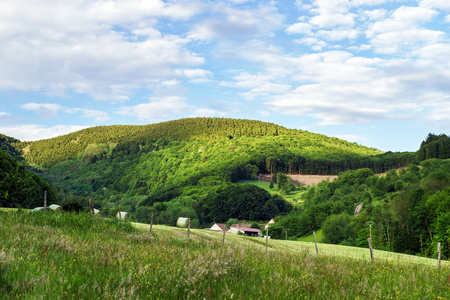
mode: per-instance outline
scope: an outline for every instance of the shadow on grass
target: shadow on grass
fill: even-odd
[[[12,286],[11,285],[7,280],[5,275],[6,273],[5,267],[0,263],[0,299],[9,299],[11,295],[10,294],[12,290]]]

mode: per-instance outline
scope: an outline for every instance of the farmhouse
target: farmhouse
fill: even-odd
[[[247,236],[254,236],[261,237],[261,231],[258,229],[254,228],[250,228],[251,224],[233,224],[230,229],[230,233],[237,234],[241,233]]]
[[[225,224],[220,224],[216,223],[208,230],[222,232],[225,232],[223,231],[228,232],[229,230],[226,226]]]

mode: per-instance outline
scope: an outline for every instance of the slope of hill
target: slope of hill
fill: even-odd
[[[144,218],[154,211],[161,222],[173,223],[180,214],[189,215],[200,223],[213,221],[217,216],[210,209],[207,199],[215,198],[217,193],[228,185],[239,180],[252,179],[259,173],[322,174],[335,174],[350,169],[369,167],[378,173],[408,164],[416,158],[413,153],[386,153],[341,140],[303,131],[287,129],[273,124],[256,121],[215,118],[194,118],[141,126],[106,126],[90,128],[52,139],[30,142],[8,141],[8,145],[22,151],[27,162],[40,170],[42,176],[58,188],[60,200],[69,193],[81,197],[95,196],[96,206],[113,214],[119,203],[124,209]],[[272,215],[276,216],[277,210],[273,207]]]
[[[44,191],[48,191],[48,199],[52,201],[56,200],[51,186],[36,174],[27,170],[23,164],[12,157],[6,151],[0,150],[0,207],[24,207],[28,208],[42,205],[42,202]]]
[[[125,126],[121,125],[93,127],[55,138],[33,142],[7,141],[22,151],[28,162],[44,167],[48,167],[60,162],[72,159],[78,155],[95,146],[102,145],[107,149],[112,148],[119,144],[129,143],[129,146],[142,147],[149,141],[166,143],[172,141],[194,141],[213,142],[226,138],[230,139],[242,137],[274,137],[278,136],[291,137],[280,142],[284,143],[289,142],[290,146],[302,148],[304,153],[336,153],[355,154],[365,156],[383,154],[379,150],[365,147],[339,139],[327,137],[323,135],[310,133],[305,131],[288,129],[274,124],[257,121],[235,119],[213,118],[192,118],[140,126]],[[277,139],[264,141],[268,143],[277,142]],[[137,149],[130,149],[131,152]]]

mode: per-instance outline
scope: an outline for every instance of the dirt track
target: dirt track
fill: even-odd
[[[333,179],[337,178],[337,175],[293,175],[285,174],[293,180],[295,186],[296,185],[306,186],[309,185],[314,185],[324,180],[332,181]],[[260,181],[269,182],[271,181],[272,175],[263,174],[259,174],[259,179]]]

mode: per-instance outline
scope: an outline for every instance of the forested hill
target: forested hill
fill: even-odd
[[[41,176],[57,188],[59,200],[73,194],[81,199],[93,195],[101,209],[111,210],[120,203],[126,210],[137,213],[145,209],[154,209],[162,220],[171,220],[181,214],[187,214],[183,209],[190,211],[193,219],[198,219],[201,224],[220,219],[212,204],[205,203],[206,199],[215,199],[224,195],[226,191],[238,194],[252,195],[257,199],[267,199],[268,203],[259,203],[260,218],[271,216],[284,209],[280,201],[266,196],[260,197],[261,192],[250,188],[239,192],[229,185],[240,180],[255,179],[259,173],[274,174],[280,172],[294,174],[336,174],[350,169],[369,168],[378,173],[407,165],[416,161],[415,153],[384,153],[375,149],[318,134],[289,129],[273,124],[256,121],[215,118],[192,118],[142,126],[107,126],[90,128],[55,138],[33,142],[21,142],[14,139],[4,139],[5,146],[22,152],[25,162],[39,170]],[[169,209],[164,203],[170,203],[175,206]],[[168,211],[177,212],[168,216],[164,214]],[[251,200],[242,198],[243,203]]]
[[[141,146],[150,140],[155,141],[161,140],[168,141],[214,141],[224,138],[232,139],[238,137],[289,136],[294,144],[311,152],[323,151],[330,152],[355,154],[365,156],[381,154],[379,150],[362,146],[342,140],[304,131],[290,129],[270,123],[239,119],[209,118],[190,118],[141,126],[128,126],[122,125],[93,127],[55,138],[33,142],[21,142],[13,139],[4,141],[22,151],[24,156],[28,162],[43,167],[49,167],[59,162],[72,159],[90,147],[101,144],[108,148],[112,148],[119,144],[130,143]]]

